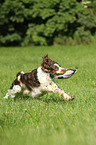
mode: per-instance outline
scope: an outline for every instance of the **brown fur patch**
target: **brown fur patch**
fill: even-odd
[[[20,81],[28,87],[29,90],[30,88],[30,91],[33,87],[37,87],[40,86],[40,83],[37,77],[37,69],[35,69],[31,72],[27,73],[21,75]]]
[[[47,55],[43,57],[43,61],[41,65],[43,70],[44,71],[50,73],[54,73],[56,70],[54,64],[57,62],[50,60],[52,59],[48,58],[48,55]]]
[[[37,87],[40,86],[40,83],[37,77],[37,69],[34,69],[34,70],[28,73],[22,74],[20,71],[16,76],[18,77],[20,74],[20,81],[18,81],[18,78],[13,82],[10,88],[11,90],[14,86],[15,85],[20,85],[20,82],[26,86],[29,90],[32,90],[33,87]]]

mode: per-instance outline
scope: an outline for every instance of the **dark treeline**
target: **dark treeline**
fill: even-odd
[[[66,44],[74,44],[89,43],[95,39],[96,27],[96,0],[85,1],[83,0],[0,0],[0,46],[21,45],[25,46],[30,44],[33,45],[46,45],[61,44],[65,45]]]

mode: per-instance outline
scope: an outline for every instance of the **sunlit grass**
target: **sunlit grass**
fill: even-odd
[[[0,145],[17,145],[21,144],[26,145],[43,145],[41,144],[51,145],[55,144],[56,145],[62,145],[66,144],[67,145],[71,144],[78,145],[96,145],[96,64],[95,66],[96,60],[96,45],[85,46],[81,46],[64,46],[42,47],[32,47],[0,48],[0,108]],[[75,100],[71,102],[64,101],[58,94],[48,93],[41,97],[35,98],[34,99],[30,98],[26,98],[14,100],[10,98],[7,100],[2,100],[5,95],[12,82],[15,78],[17,72],[20,71],[28,72],[35,68],[39,67],[42,61],[42,57],[48,53],[50,58],[58,62],[62,67],[69,68],[74,68],[78,65],[78,71],[72,78],[64,80],[55,80],[59,87],[65,90],[65,92],[70,94],[70,96],[74,96]]]

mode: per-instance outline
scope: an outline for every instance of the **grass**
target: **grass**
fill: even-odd
[[[40,145],[44,144],[49,145],[65,145],[63,144],[70,145],[70,144],[77,145],[96,145],[96,45],[92,45],[86,46],[82,45],[78,46],[64,46],[42,47],[20,47],[11,48],[13,47],[5,48],[0,48],[0,108],[0,145],[17,145],[21,144],[26,145]],[[7,100],[3,100],[3,98],[15,77],[17,72],[20,71],[28,72],[35,68],[39,67],[42,61],[42,57],[46,54],[50,54],[49,55],[52,59],[57,61],[62,66],[66,68],[75,68],[75,66],[78,66],[78,72],[72,78],[65,80],[55,80],[59,87],[65,90],[65,92],[70,94],[70,96],[74,96],[75,100],[71,102],[64,101],[61,97],[56,94],[50,93],[38,98],[30,99],[32,98],[24,98],[21,100],[19,99],[15,100],[10,98]]]

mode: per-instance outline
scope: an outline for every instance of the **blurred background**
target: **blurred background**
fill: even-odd
[[[83,43],[84,44],[89,44],[90,42],[94,42],[96,38],[96,0],[0,0],[0,46],[18,46],[39,45],[74,45]]]

